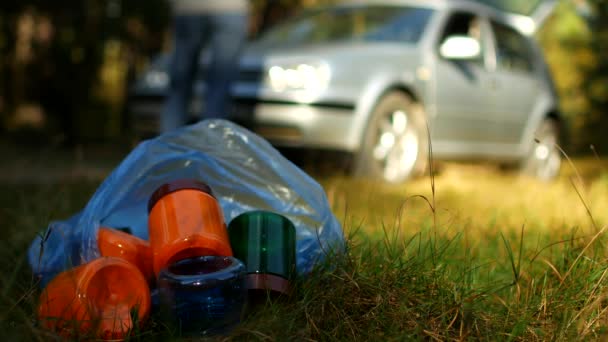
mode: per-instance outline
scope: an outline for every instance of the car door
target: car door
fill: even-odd
[[[488,112],[488,79],[490,75],[487,65],[487,48],[490,37],[488,33],[488,24],[486,19],[466,11],[459,11],[449,14],[442,31],[436,44],[439,52],[439,47],[445,39],[451,36],[467,36],[475,38],[479,41],[481,48],[481,53],[478,58],[464,60],[460,59],[445,59],[437,52],[434,83],[435,105],[434,117],[432,121],[433,139],[440,144],[444,144],[451,149],[458,149],[461,154],[475,154],[476,150],[470,144],[488,141],[492,137],[488,129],[492,119],[492,113]]]
[[[494,137],[497,143],[515,144],[520,142],[526,124],[540,96],[541,88],[535,70],[535,59],[531,44],[525,37],[512,28],[492,20],[490,20],[491,30],[493,34],[493,45],[495,49],[495,68],[490,82],[493,92],[493,103],[495,119],[498,124],[494,130]]]

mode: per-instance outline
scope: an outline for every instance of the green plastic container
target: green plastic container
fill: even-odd
[[[291,283],[296,274],[296,231],[292,221],[281,215],[266,211],[250,211],[237,216],[229,223],[228,232],[234,256],[245,264],[247,273],[246,280],[246,288],[250,290],[268,290],[286,294],[290,293]]]

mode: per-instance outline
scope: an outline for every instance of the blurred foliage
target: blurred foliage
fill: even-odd
[[[19,2],[1,2],[0,7],[0,90],[0,128],[9,130],[24,125],[31,125],[60,135],[60,139],[71,144],[83,137],[104,138],[117,134],[124,125],[121,105],[126,93],[126,85],[144,65],[148,57],[158,52],[164,43],[163,37],[168,24],[168,4],[162,0],[149,0],[145,2],[133,2],[121,0],[63,0],[50,2],[39,0],[31,0]],[[36,104],[42,109],[44,116],[24,113],[24,108],[35,108]]]
[[[58,135],[59,140],[70,143],[84,139],[102,139],[115,138],[127,132],[129,118],[124,108],[128,87],[146,66],[151,57],[168,47],[171,20],[169,2],[165,0],[131,1],[123,0],[62,0],[50,2],[42,0],[28,0],[19,2],[0,2],[0,132],[13,130],[23,126],[29,126],[48,133]],[[301,7],[322,3],[324,0],[252,0],[251,35],[254,36],[271,24],[286,17]]]
[[[38,0],[0,2],[0,132],[12,130],[16,127],[26,125],[42,127],[44,132],[54,132],[68,142],[82,138],[114,139],[128,132],[129,122],[124,107],[128,86],[147,65],[150,58],[162,50],[169,48],[170,10],[167,0],[130,1],[124,0],[61,0],[50,2]],[[558,5],[537,36],[543,47],[561,98],[561,108],[567,120],[569,140],[567,147],[569,152],[588,152],[592,143],[601,154],[608,150],[608,141],[603,138],[603,130],[608,128],[608,116],[605,112],[608,103],[608,49],[601,48],[608,45],[608,0],[560,0]],[[274,23],[284,19],[303,7],[334,2],[330,0],[252,0],[252,8],[250,31],[252,37]],[[522,13],[529,13],[540,0],[478,0],[496,7],[509,9]]]
[[[569,150],[573,152],[591,153],[590,147],[594,146],[597,152],[605,155],[608,151],[608,141],[605,140],[603,132],[608,126],[608,115],[605,111],[608,104],[608,69],[607,51],[601,47],[608,45],[608,16],[607,5],[604,0],[575,1],[570,0],[562,0],[537,36],[545,50],[545,56],[550,67],[561,99],[561,109],[569,124],[570,145]]]

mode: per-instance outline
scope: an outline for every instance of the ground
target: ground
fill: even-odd
[[[604,231],[608,222],[608,159],[591,156],[566,161],[559,180],[549,183],[539,182],[487,165],[444,164],[433,177],[426,176],[403,185],[386,185],[362,179],[355,179],[304,165],[325,188],[334,213],[342,224],[349,243],[349,253],[344,260],[333,260],[333,268],[301,281],[294,296],[282,302],[268,304],[248,317],[228,338],[266,340],[305,339],[320,340],[364,340],[382,336],[388,339],[460,339],[470,337],[478,339],[569,340],[573,338],[598,339],[605,337],[608,307],[603,289],[608,287]],[[25,259],[25,250],[36,234],[41,234],[50,220],[64,219],[82,208],[100,183],[130,151],[131,145],[89,145],[67,150],[50,145],[42,148],[4,143],[0,148],[6,159],[0,166],[0,223],[1,227],[0,270],[5,276],[0,279],[0,319],[7,336],[20,340],[47,339],[53,336],[36,326],[35,309],[39,292]],[[144,340],[154,337],[161,339],[174,335],[155,319],[135,336]]]

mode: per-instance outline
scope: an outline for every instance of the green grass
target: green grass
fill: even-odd
[[[605,229],[608,220],[608,168],[605,161],[588,159],[574,161],[578,174],[567,164],[558,182],[547,184],[495,171],[492,167],[451,165],[435,176],[435,194],[431,190],[431,179],[427,177],[397,187],[333,176],[319,178],[326,190],[334,211],[342,223],[349,243],[348,256],[331,258],[331,266],[299,281],[293,296],[263,303],[251,309],[243,322],[224,339],[247,340],[493,340],[599,340],[608,338],[608,270]],[[39,291],[35,285],[25,259],[26,248],[35,235],[41,232],[50,220],[63,219],[82,208],[101,180],[78,181],[61,179],[46,185],[3,184],[0,199],[1,246],[0,253],[0,329],[7,340],[50,340],[53,335],[37,328],[35,314]],[[158,319],[152,319],[133,340],[180,340]]]

